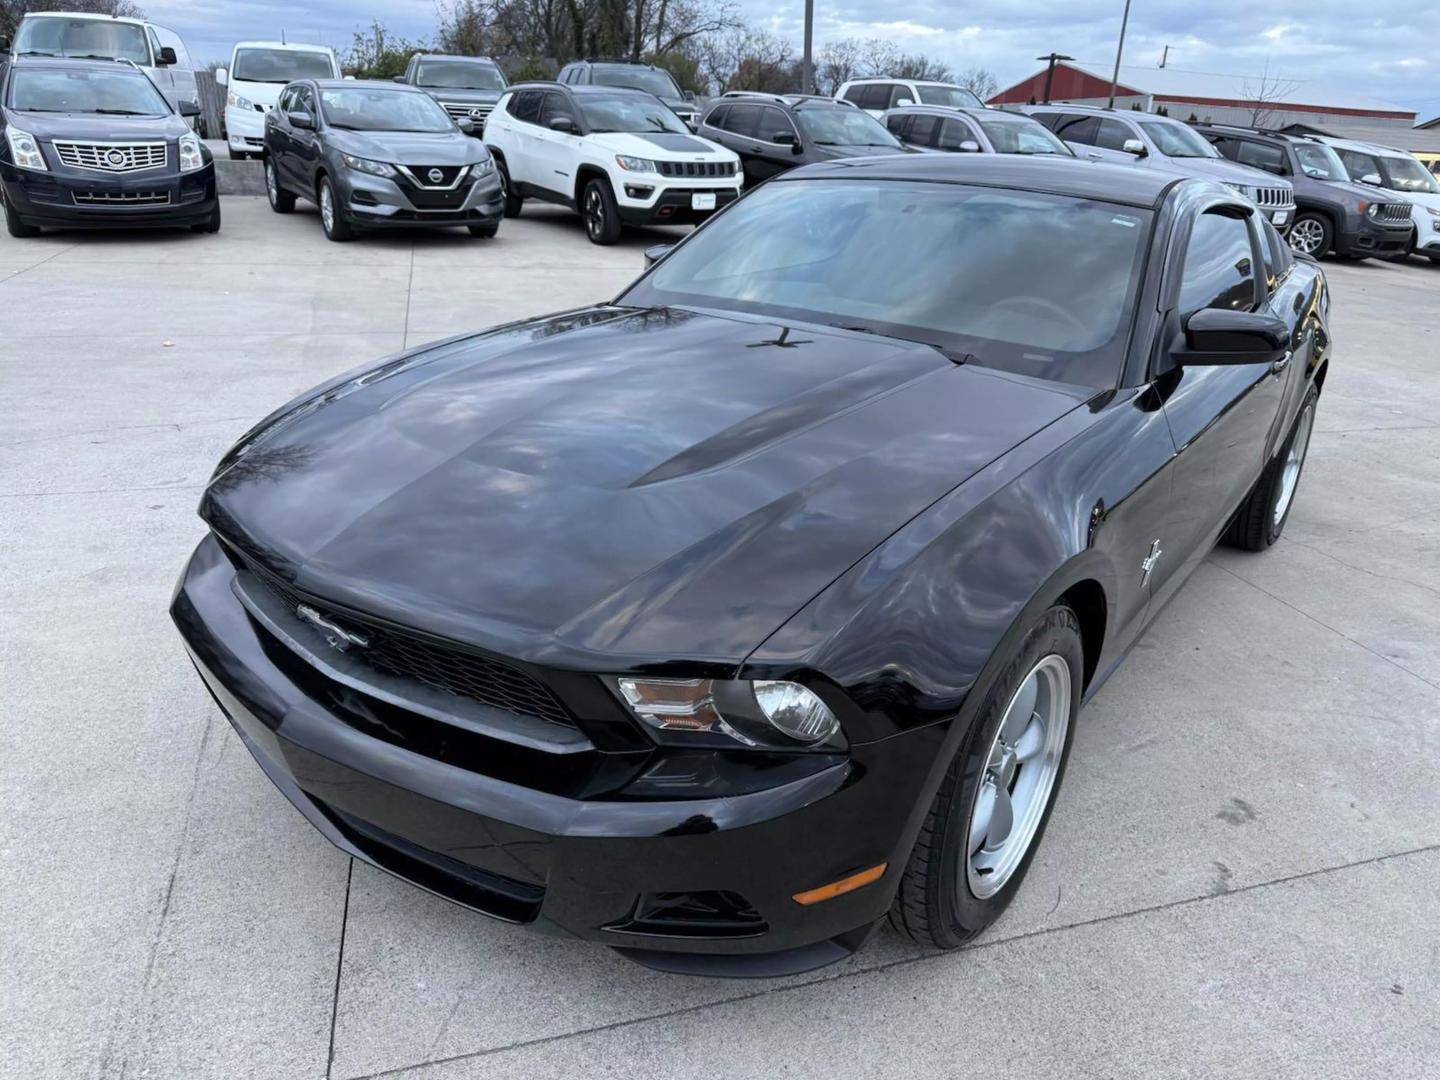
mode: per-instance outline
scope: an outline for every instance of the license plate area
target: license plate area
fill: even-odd
[[[714,210],[716,206],[716,195],[713,193],[692,193],[691,198],[691,209],[696,210]]]

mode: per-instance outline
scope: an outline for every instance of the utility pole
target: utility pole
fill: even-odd
[[[1168,53],[1170,46],[1167,44],[1164,48],[1161,61],[1159,65],[1161,69],[1165,69],[1168,59]]]
[[[1124,41],[1128,20],[1128,15],[1130,8],[1130,0],[1126,0],[1125,4],[1117,50],[1109,97],[1108,108],[1113,109],[1116,92],[1116,86],[1118,82],[1118,73],[1121,62]]]
[[[814,93],[812,42],[813,38],[813,28],[814,0],[805,0],[804,30],[801,92],[807,94]]]
[[[1037,57],[1036,61],[1048,61],[1044,92],[1044,104],[1049,104],[1051,96],[1054,69],[1057,61],[1073,61],[1074,57],[1053,52],[1047,56]]]

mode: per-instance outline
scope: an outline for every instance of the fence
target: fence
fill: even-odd
[[[197,128],[205,138],[218,139],[224,136],[223,118],[226,92],[216,81],[213,70],[197,70],[195,74],[198,98],[202,114],[197,119]]]

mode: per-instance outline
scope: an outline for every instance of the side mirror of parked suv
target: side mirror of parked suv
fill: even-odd
[[[977,141],[972,139],[964,139],[958,145],[958,151],[968,153],[977,153],[981,151],[981,147]]]
[[[189,118],[199,116],[203,113],[198,101],[186,100],[181,100],[178,105],[178,112],[181,117]]]
[[[561,132],[574,134],[578,130],[573,118],[568,116],[556,116],[551,119],[549,123],[550,129]]]
[[[214,77],[217,84],[222,87],[227,86],[228,80],[228,70],[224,67],[220,67],[215,70]]]
[[[667,254],[672,249],[674,245],[670,243],[663,243],[648,247],[644,251],[645,264],[647,269],[652,266]]]
[[[407,84],[407,80],[406,76],[402,74],[403,75],[397,75],[392,77],[392,81],[399,84]]]
[[[1148,151],[1143,141],[1139,139],[1132,138],[1124,140],[1122,147],[1123,151],[1139,157],[1144,157],[1148,155]]]
[[[1202,308],[1185,319],[1183,335],[1171,348],[1172,359],[1180,366],[1199,366],[1274,363],[1284,354],[1288,343],[1288,327],[1284,320],[1269,313],[1237,311],[1220,308]]]
[[[1361,183],[1372,186],[1381,186],[1382,182],[1382,178],[1376,173],[1367,173],[1359,178]]]
[[[290,124],[297,129],[310,130],[314,130],[314,118],[309,112],[303,111],[294,111],[287,114]]]
[[[160,66],[172,66],[178,64],[178,57],[174,48],[169,46],[165,46],[160,48],[157,59]]]
[[[798,154],[803,152],[795,133],[790,131],[774,132],[770,138],[771,142],[778,145],[789,146],[792,150],[792,152]]]

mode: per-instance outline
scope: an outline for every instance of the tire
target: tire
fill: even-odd
[[[498,224],[493,224],[489,225],[474,225],[468,226],[468,230],[471,236],[479,238],[488,239],[494,238],[498,232]]]
[[[1069,607],[1053,606],[1030,628],[995,680],[969,731],[965,734],[934,799],[905,868],[890,914],[891,926],[918,943],[943,949],[957,948],[981,932],[1003,912],[1017,892],[1043,836],[1068,759],[1081,692],[1083,649],[1078,619]],[[1009,830],[997,841],[995,834],[1003,790],[1003,805],[1012,808]],[[972,851],[972,832],[980,844]]]
[[[296,196],[286,191],[280,186],[277,173],[272,158],[266,156],[263,161],[267,191],[267,195],[272,211],[281,214],[288,214],[293,212],[296,204]]]
[[[238,151],[232,147],[228,147],[228,152],[230,160],[235,161],[240,161],[247,160],[250,156],[248,152],[242,151]]]
[[[6,228],[10,236],[17,238],[31,238],[39,235],[41,231],[38,227],[23,223],[9,201],[0,196],[4,203]]]
[[[204,222],[190,226],[192,232],[206,234],[214,234],[219,232],[221,228],[222,218],[220,203],[218,197],[215,206],[208,219]]]
[[[1333,246],[1334,232],[1333,227],[1327,218],[1319,214],[1304,212],[1297,217],[1286,238],[1290,246],[1295,250],[1318,259],[1330,252]]]
[[[604,246],[614,245],[621,238],[622,226],[615,198],[608,180],[597,177],[587,181],[582,195],[581,210],[588,237],[592,243]]]
[[[520,215],[523,205],[523,197],[513,193],[511,180],[504,160],[497,158],[496,162],[498,175],[501,183],[504,200],[504,218],[514,218]]]
[[[317,191],[317,201],[320,207],[322,227],[327,238],[335,242],[347,242],[354,238],[354,230],[341,213],[332,183],[328,176],[321,176]]]
[[[1302,404],[1290,433],[1241,506],[1225,535],[1225,540],[1232,545],[1246,550],[1262,551],[1273,545],[1282,533],[1291,511],[1308,450],[1318,398],[1318,390],[1312,386]]]

